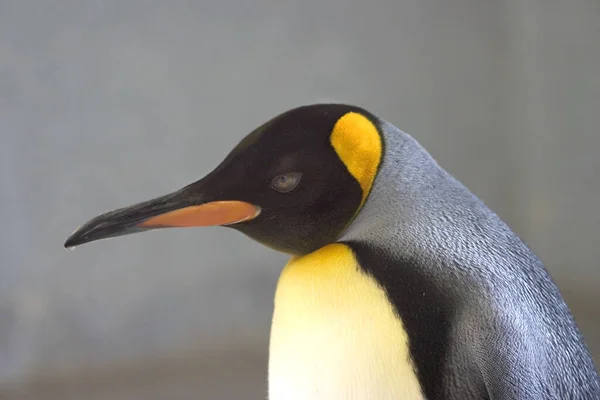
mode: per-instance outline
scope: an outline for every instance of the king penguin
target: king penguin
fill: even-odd
[[[499,399],[600,399],[600,377],[580,331],[553,280],[539,259],[495,213],[443,168],[409,135],[361,107],[342,104],[312,104],[286,111],[251,132],[205,177],[168,195],[100,215],[87,223],[70,236],[64,246],[71,247],[101,239],[166,227],[223,226],[233,228],[269,247],[292,256],[280,275],[275,295],[269,350],[268,393],[270,400],[306,400]]]

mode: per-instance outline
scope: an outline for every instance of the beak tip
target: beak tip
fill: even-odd
[[[67,238],[67,239],[64,244],[65,249],[69,250],[72,249],[80,244],[81,244],[81,242],[77,236],[77,235],[74,234]]]
[[[83,227],[79,228],[70,235],[66,240],[63,245],[67,250],[71,250],[76,247],[86,243],[92,240],[90,240],[89,230],[85,228],[85,224]]]

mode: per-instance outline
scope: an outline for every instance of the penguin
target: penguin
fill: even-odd
[[[172,193],[97,216],[75,231],[64,244],[67,248],[106,238],[169,227],[218,226],[230,227],[275,250],[291,255],[282,271],[275,292],[268,360],[268,395],[271,400],[497,399],[600,399],[600,378],[590,352],[557,286],[539,258],[492,210],[442,167],[413,137],[361,107],[347,104],[308,104],[286,111],[250,132],[209,175]]]

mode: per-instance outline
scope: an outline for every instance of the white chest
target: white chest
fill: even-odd
[[[384,292],[373,279],[360,271],[351,252],[345,245],[332,244],[304,257],[291,260],[282,273],[277,289],[271,335],[269,366],[269,400],[321,400],[339,400],[368,399],[373,400],[424,399],[410,359],[406,334]]]

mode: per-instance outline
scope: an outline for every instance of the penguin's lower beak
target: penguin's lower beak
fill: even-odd
[[[66,241],[64,246],[69,248],[94,241],[107,238],[126,235],[154,229],[177,227],[215,226],[230,225],[250,220],[258,216],[261,208],[252,204],[240,201],[219,201],[203,202],[198,200],[197,196],[191,196],[187,190],[183,189],[174,193],[151,200],[105,213],[92,219],[74,232]]]

